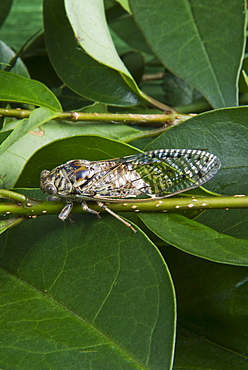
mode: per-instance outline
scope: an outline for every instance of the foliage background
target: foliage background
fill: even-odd
[[[39,172],[74,158],[97,160],[126,155],[159,148],[194,148],[207,149],[221,159],[222,167],[218,175],[206,185],[207,189],[224,195],[245,194],[247,190],[247,87],[245,74],[247,62],[245,46],[246,40],[246,17],[244,0],[215,1],[143,0],[117,1],[55,0],[9,1],[0,3],[1,42],[0,47],[0,107],[33,111],[28,118],[15,119],[2,115],[0,136],[0,188],[13,189],[32,198],[45,199],[39,188]],[[247,369],[247,306],[247,209],[222,210],[192,211],[176,213],[121,213],[134,222],[139,231],[135,234],[111,216],[103,214],[100,221],[87,214],[73,215],[73,222],[61,223],[54,214],[30,219],[12,228],[20,219],[3,216],[1,222],[1,327],[0,365],[5,369],[171,369],[184,368]],[[120,124],[103,121],[106,114],[161,115],[159,102],[175,108],[177,114],[164,117],[173,124],[154,138],[154,127]],[[74,122],[62,119],[61,110],[94,113],[95,119]],[[189,120],[177,122],[176,116],[184,118]],[[187,113],[198,113],[193,118]]]

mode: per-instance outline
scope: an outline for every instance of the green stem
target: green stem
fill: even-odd
[[[66,120],[75,122],[78,121],[86,121],[88,125],[90,121],[91,122],[103,122],[113,124],[132,124],[142,126],[162,126],[175,125],[175,122],[178,123],[186,120],[192,117],[190,115],[180,114],[172,110],[169,114],[126,114],[104,113],[89,113],[79,112],[73,111],[75,112],[58,112],[58,116],[56,116],[56,120]],[[6,109],[0,108],[0,116],[7,117],[13,117],[19,119],[28,118],[32,112],[31,110],[11,109]]]
[[[115,212],[131,211],[138,212],[175,212],[194,209],[195,210],[218,209],[229,209],[248,208],[248,196],[243,196],[223,196],[215,197],[217,196],[199,197],[177,197],[167,198],[160,200],[154,200],[143,202],[136,201],[128,202],[123,201],[116,203],[105,203],[108,207],[110,209]],[[0,203],[0,215],[24,215],[27,217],[35,217],[39,215],[50,214],[55,214],[59,213],[66,203],[62,202],[40,201],[26,198],[24,202],[13,203],[9,202],[4,203]],[[88,202],[89,207],[99,212],[103,212],[103,209],[98,207],[95,202]],[[80,204],[76,203],[73,208],[72,213],[82,213],[83,211]],[[17,197],[13,195],[12,199],[16,201]],[[20,193],[20,198],[23,197]]]
[[[2,189],[0,189],[0,198],[12,200],[12,201],[20,203],[25,203],[27,200],[26,196],[22,194],[8,190]]]

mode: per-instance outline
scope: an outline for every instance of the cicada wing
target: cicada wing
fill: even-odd
[[[210,179],[220,169],[220,160],[215,156],[207,152],[198,150],[178,149],[167,149],[165,150],[157,150],[138,154],[107,161],[92,162],[94,169],[94,175],[90,177],[88,181],[81,186],[81,191],[82,195],[88,195],[92,194],[92,197],[104,200],[112,198],[120,199],[129,198],[161,198],[170,196],[200,186]]]
[[[184,149],[168,149],[166,150],[158,150],[147,152],[132,156],[121,158],[128,166],[137,172],[140,176],[150,187],[150,192],[156,197],[165,197],[195,188],[202,185],[213,177],[218,171],[221,165],[219,158],[212,154],[205,151]]]

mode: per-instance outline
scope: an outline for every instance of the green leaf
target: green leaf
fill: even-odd
[[[4,70],[3,69],[7,66],[5,65],[8,64],[15,55],[15,54],[12,49],[3,42],[0,39],[0,60],[2,64],[3,62],[2,66],[0,63],[0,69]],[[27,69],[25,65],[20,58],[18,58],[15,65],[11,70],[13,73],[29,78],[29,74]]]
[[[248,323],[246,319],[248,300],[247,267],[234,266],[219,264],[188,255],[174,248],[164,248],[164,255],[171,271],[177,294],[179,327],[183,327],[188,333],[199,336],[202,343],[211,343],[214,347],[207,346],[209,350],[209,354],[205,357],[203,351],[197,352],[197,347],[192,347],[188,353],[185,348],[184,357],[184,363],[185,369],[195,358],[196,362],[194,368],[199,364],[198,368],[209,370],[209,368],[220,369],[225,370],[226,356],[218,351],[219,347],[226,351],[226,355],[230,354],[230,359],[234,364],[236,362],[236,366],[228,367],[231,369],[240,369],[239,364],[247,359],[248,352],[247,341]],[[222,359],[223,367],[219,364]],[[212,365],[206,366],[211,361]],[[182,353],[179,344],[179,351]],[[231,354],[236,354],[233,358]]]
[[[201,98],[201,101],[205,100],[200,93],[184,80],[173,74],[170,71],[166,70],[164,74],[163,81],[163,87],[165,98],[167,105],[175,107],[182,106],[188,105],[200,100]]]
[[[141,219],[150,230],[167,243],[176,247],[187,253],[216,262],[244,266],[248,266],[248,257],[247,253],[248,245],[248,240],[243,240],[219,233],[216,231],[204,225],[179,214],[162,215],[160,214],[140,214],[139,216]]]
[[[130,13],[131,11],[129,5],[128,0],[116,0],[126,11]]]
[[[239,209],[237,210],[233,209],[227,209],[223,210],[211,210],[211,213],[206,212],[200,213],[195,219],[195,220],[208,226],[221,233],[239,238],[248,240],[248,213],[247,209]]]
[[[34,368],[66,369],[71,368],[79,369],[89,368],[89,362],[92,369],[170,369],[172,363],[175,328],[175,298],[171,279],[163,259],[153,244],[140,232],[134,235],[128,228],[112,217],[105,214],[101,221],[91,215],[74,217],[74,223],[63,223],[55,217],[42,217],[28,221],[1,236],[1,259],[2,273],[1,316],[2,367],[9,368],[29,369]]]
[[[18,1],[13,1],[12,7],[10,12],[1,30],[1,39],[16,50],[19,50],[28,39],[43,27],[42,22],[42,0],[22,0]],[[1,6],[4,6],[10,0],[5,0],[0,2]],[[1,8],[0,12],[0,16],[2,15]]]
[[[246,84],[248,87],[248,77],[245,71],[243,69],[242,73]]]
[[[0,155],[1,155],[11,146],[24,136],[37,127],[50,120],[57,117],[58,116],[58,112],[54,112],[53,110],[46,108],[42,107],[35,110],[31,113],[29,118],[19,121],[15,128],[14,129],[10,134],[2,143],[0,146]]]
[[[210,0],[195,0],[191,1],[169,0],[129,0],[130,6],[135,20],[151,48],[166,68],[191,84],[205,96],[212,106],[216,108],[237,105],[237,84],[243,55],[245,39],[244,31],[245,27],[245,10],[243,1],[236,2],[232,0],[223,1],[219,0],[214,3]]]
[[[8,72],[0,71],[0,83],[1,87],[0,94],[0,101],[6,101],[22,103],[30,104],[39,106],[43,106],[55,110],[62,110],[61,106],[59,102],[55,96],[46,86],[39,82],[25,77]]]
[[[0,143],[1,143],[9,136],[10,132],[8,131],[6,131],[2,132],[1,130],[0,135]]]
[[[112,29],[117,33],[119,37],[127,43],[131,48],[135,50],[137,49],[150,54],[152,53],[150,47],[148,46],[146,41],[142,33],[134,21],[133,17],[131,16],[126,16],[122,17],[116,19],[110,23],[111,30]]]
[[[21,217],[17,216],[18,217],[14,217],[4,220],[0,220],[0,235],[8,229],[13,227],[26,220],[26,218],[25,217]]]
[[[142,77],[144,73],[145,66],[145,62],[143,57],[141,53],[137,52],[135,52],[129,51],[131,52],[124,53],[122,56],[122,58],[125,64],[133,77],[137,83],[140,83],[142,79]]]
[[[224,348],[202,336],[198,336],[191,332],[180,328],[177,337],[177,346],[174,366],[173,370],[186,369],[195,369],[208,370],[213,368],[216,370],[231,370],[236,369],[243,370],[247,370],[247,363],[246,356],[232,352],[228,348]]]
[[[102,0],[98,0],[94,2],[90,2],[86,0],[75,0],[73,4],[71,1],[65,0],[65,9],[75,36],[78,40],[78,42],[88,55],[100,63],[117,70],[122,73],[126,74],[130,78],[131,76],[117,53],[109,32],[105,17],[103,2]]]
[[[0,3],[0,27],[3,24],[9,12],[12,5],[13,0],[6,0]]]
[[[80,159],[96,160],[105,159],[137,153],[139,150],[126,144],[94,135],[83,135],[79,136],[76,136],[55,141],[50,144],[45,146],[35,153],[26,165],[15,186],[16,187],[39,187],[39,182],[40,172],[45,169],[51,169],[56,166],[66,162],[71,159]]]
[[[75,32],[72,29],[65,12],[64,5],[62,0],[50,1],[44,0],[44,19],[46,42],[47,47],[50,58],[56,71],[60,77],[72,90],[89,99],[112,105],[117,105],[121,106],[134,105],[141,103],[143,100],[135,83],[117,55],[108,31],[101,1],[96,2],[80,1],[72,3],[67,3]],[[87,49],[81,49],[80,43]],[[95,34],[95,28],[99,33]],[[70,69],[71,73],[67,73]]]

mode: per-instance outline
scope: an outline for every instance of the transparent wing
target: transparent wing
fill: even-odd
[[[221,166],[219,158],[212,154],[205,151],[184,149],[170,149],[165,150],[157,150],[139,154],[134,156],[125,157],[120,161],[125,161],[125,163],[131,166],[134,170],[138,172],[143,180],[148,183],[151,189],[151,193],[158,197],[164,197],[185,191],[202,185],[213,177],[217,173]]]
[[[220,160],[214,155],[205,151],[184,149],[167,149],[165,150],[157,150],[129,156],[107,161],[94,162],[97,166],[99,163],[99,169],[89,182],[81,188],[82,194],[88,194],[93,191],[95,197],[104,199],[119,198],[162,198],[177,194],[202,185],[215,175],[221,166]]]

